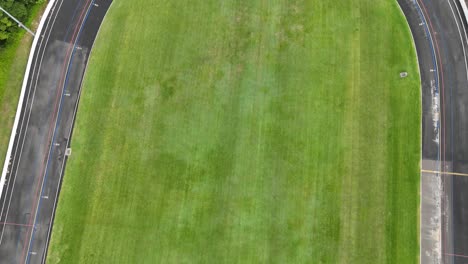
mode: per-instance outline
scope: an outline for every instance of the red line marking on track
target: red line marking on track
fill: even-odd
[[[444,253],[444,255],[451,256],[460,257],[464,258],[468,258],[468,256],[464,255],[456,254]]]
[[[20,226],[27,227],[31,227],[34,225],[26,224],[11,223],[7,222],[0,222],[0,225],[5,225]]]
[[[61,72],[61,78],[57,87],[56,99],[54,104],[53,113],[49,127],[47,139],[49,139],[51,136],[55,122],[52,121],[56,118],[58,112],[57,105],[59,103],[60,93],[60,89],[64,84],[65,78],[64,74],[67,67],[67,59],[70,55],[71,51],[74,46],[79,30],[83,21],[84,16],[89,8],[89,4],[92,0],[87,0],[81,13],[77,23],[69,46],[64,60]],[[48,153],[50,149],[50,144],[44,154],[44,159],[41,167],[40,174],[41,172],[40,179],[36,184],[36,188],[35,195],[32,197],[37,197],[43,179],[45,175],[44,168],[47,162],[48,157],[47,153]],[[30,218],[28,222],[28,228],[26,233],[25,242],[32,231],[33,223],[32,225],[33,217],[33,212],[37,206],[39,201],[40,197],[35,199],[33,205],[31,209]],[[23,246],[21,257],[21,262],[25,261],[25,251],[28,246],[29,248],[29,240],[27,244],[26,242]],[[50,143],[52,145],[52,139]]]
[[[441,108],[444,112],[442,119],[441,123],[442,131],[440,138],[441,138],[442,156],[441,171],[444,172],[445,170],[445,160],[446,162],[445,153],[445,149],[446,145],[445,138],[445,111],[444,111],[445,105],[444,86],[443,65],[441,61],[440,51],[437,39],[430,17],[424,4],[423,0],[418,0],[423,8],[423,10],[427,17],[427,21],[429,21],[429,25],[433,35],[437,53],[438,61],[439,61],[438,65],[440,69],[441,85],[441,91],[442,99]],[[444,251],[446,251],[446,243],[443,230],[444,227],[442,219],[442,234],[441,232],[442,240],[442,253],[445,255]],[[445,208],[445,204],[443,196],[445,195],[444,191],[445,181],[445,177],[442,177],[442,192],[443,194],[441,204],[442,204],[441,208]],[[444,219],[444,217],[441,218]]]

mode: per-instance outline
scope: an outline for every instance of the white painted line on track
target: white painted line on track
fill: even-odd
[[[13,155],[13,161],[12,163],[14,167],[16,156],[18,155],[16,155],[18,148],[20,144],[20,142],[19,140],[15,149],[15,153]],[[16,134],[20,135],[22,133],[24,126],[23,126],[25,119],[24,117],[23,119],[20,128],[20,132]],[[31,95],[30,97],[31,91],[35,92],[35,89],[30,89],[27,99],[26,104],[27,105],[31,97]],[[32,76],[34,76],[36,68],[37,62],[39,60],[35,60],[34,66],[33,68],[33,72]],[[44,42],[44,41],[42,38],[40,45],[39,44],[39,50],[41,50],[40,48],[41,48]],[[48,20],[45,31],[47,32],[50,20]],[[0,215],[0,219],[3,214],[3,206],[2,208],[2,214]],[[8,183],[7,187],[7,191],[8,191],[9,185]],[[42,64],[42,61],[43,55],[42,55],[41,62],[41,64],[40,65]],[[55,8],[55,6],[54,6],[52,10],[56,9]],[[42,54],[46,51],[45,50],[45,49],[44,49]],[[26,106],[25,111],[27,111],[27,107]],[[10,180],[12,176],[13,175],[10,175]],[[37,84],[37,78],[36,80],[36,86]],[[15,174],[15,180],[16,178],[16,172]],[[33,97],[33,102],[34,100],[34,95]],[[50,33],[49,31],[49,35],[50,37]],[[40,68],[42,66],[40,66],[38,67]],[[24,145],[24,141],[23,139],[23,143]],[[7,199],[5,199],[4,204],[6,200]],[[29,78],[29,76],[26,77]]]
[[[64,155],[61,166],[60,175],[61,175],[57,185],[56,192],[53,205],[53,209],[51,217],[51,222],[49,222],[47,235],[46,238],[45,251],[46,253],[49,245],[49,243],[50,233],[52,228],[51,223],[56,210],[56,205],[57,203],[60,186],[64,172],[65,166],[66,156]],[[43,254],[42,263],[45,263],[45,259],[47,254]],[[66,144],[67,147],[70,141],[70,137],[68,137]],[[75,107],[75,113],[76,111],[76,107]],[[71,129],[70,129],[70,135],[71,133]],[[75,105],[78,105],[78,101],[77,104]],[[70,126],[73,127],[73,126],[74,125]],[[78,97],[79,98],[79,94]]]
[[[467,173],[451,172],[443,171],[427,170],[423,169],[420,171],[424,173],[437,174],[444,175],[459,176],[463,176],[468,177],[468,175]]]
[[[413,0],[413,3],[417,6],[418,12],[423,20],[425,30],[429,36],[430,44],[434,58],[433,57],[433,62],[435,65],[435,69],[431,69],[431,72],[435,72],[435,77],[437,81],[438,86],[437,89],[440,94],[440,84],[439,67],[437,57],[435,50],[436,46],[435,45],[435,41],[432,35],[430,27],[431,27],[430,20],[429,21],[429,25],[427,20],[431,18],[426,18],[419,2],[419,0]],[[421,263],[422,256],[423,252],[422,251],[422,247],[420,247],[419,252],[419,262]],[[437,162],[437,166],[439,169],[441,165],[440,162],[440,155]],[[441,144],[438,144],[438,153],[441,153]],[[421,243],[422,240],[422,232],[419,232],[419,237]],[[422,212],[422,200],[420,200],[420,212]],[[422,220],[420,216],[419,223],[421,229],[422,226]],[[420,180],[420,190],[422,190],[422,177]],[[438,134],[440,134],[440,126],[437,127]],[[438,96],[438,105],[440,105],[440,96]],[[439,240],[442,236],[442,233],[439,234]],[[438,112],[440,116],[440,108]],[[421,128],[422,130],[422,123]],[[437,256],[440,257],[442,256]]]
[[[31,68],[32,60],[33,60],[37,45],[45,22],[50,12],[56,1],[57,0],[50,0],[50,1],[46,8],[42,17],[35,36],[33,42],[31,50],[29,56],[21,91],[16,114],[10,139],[8,147],[5,161],[4,165],[0,179],[0,197],[2,196],[3,188],[5,184],[6,176],[9,162],[12,150],[19,121],[25,93],[29,77],[29,73]]]
[[[466,54],[465,47],[459,24],[451,3],[451,0],[447,0],[457,27],[461,43],[464,56],[464,58],[466,74],[467,82],[468,80],[468,66]],[[458,6],[457,9],[458,11]],[[465,0],[461,0],[463,1]],[[460,18],[461,20],[461,17]]]
[[[51,222],[49,223],[47,236],[46,237],[46,244],[45,252],[49,251],[48,250],[51,234],[52,228],[52,223],[56,211],[56,207],[58,199],[59,189],[60,191],[60,185],[62,182],[64,174],[66,157],[64,156],[62,163],[60,177],[58,183],[54,200],[53,209],[51,216]],[[66,145],[68,148],[73,130],[73,124],[75,123],[79,104],[83,87],[83,81],[85,78],[87,71],[87,66],[89,63],[89,58],[91,57],[95,41],[94,41],[90,49],[90,54],[88,55],[88,59],[85,68],[85,72],[82,78],[81,83],[77,97],[77,99],[72,117],[72,121],[68,135]],[[101,26],[104,23],[106,16],[112,5],[114,3],[112,2],[107,11],[104,17],[101,22]],[[47,253],[43,255],[42,263],[45,263]],[[100,28],[99,28],[95,38],[97,40],[100,32]]]
[[[59,112],[63,101],[63,94],[65,89],[66,81],[66,76],[70,68],[71,61],[73,57],[73,52],[76,47],[79,36],[81,29],[86,21],[86,15],[91,11],[92,5],[90,4],[84,13],[83,20],[81,21],[79,29],[73,43],[70,43],[71,46],[73,44],[67,64],[66,70],[64,71],[65,77],[64,75],[63,82],[59,89],[61,93],[59,98],[61,98],[57,109],[57,114],[53,128],[54,128],[51,141],[51,145],[50,145],[47,157],[47,161],[43,172],[41,172],[44,176],[47,172],[48,167],[50,160],[51,150],[54,144],[52,144],[55,137],[56,130],[59,116]],[[34,230],[32,230],[29,235],[28,242],[28,247],[26,251],[26,256],[25,260],[29,259],[27,256],[31,246],[31,238],[32,240]],[[38,213],[38,209],[40,204],[40,196],[38,201],[34,212],[34,216],[33,220],[31,224],[35,225]],[[46,176],[42,177],[41,190],[42,191],[44,184],[45,180],[44,180]],[[65,161],[65,158],[62,160]],[[68,143],[68,138],[67,143]]]
[[[17,156],[16,154],[20,145],[21,145],[21,150],[23,149],[25,139],[23,139],[22,144],[20,144],[21,139],[17,143],[13,157],[11,172],[15,171],[14,176],[10,174],[10,181],[12,176],[14,180],[12,188],[14,189],[14,185],[16,180],[16,172],[14,168]],[[42,66],[42,60],[44,56],[45,51],[47,47],[47,43],[51,33],[50,30],[46,41],[46,45],[42,51],[42,55],[40,60],[36,59],[34,63],[32,76],[35,77],[36,66],[38,61],[40,61],[38,72]],[[29,89],[29,93],[27,98],[25,112],[25,117],[27,112],[27,106],[31,97],[31,93],[33,93],[32,103],[33,105],[35,93],[38,81],[38,78],[36,78],[34,89]],[[19,134],[18,132],[17,135],[21,135],[24,127],[25,129],[24,123],[26,119],[24,117],[21,123]],[[6,195],[5,198],[0,215],[0,219],[2,218],[4,210],[4,206],[7,199]],[[28,116],[28,120],[26,124],[26,132],[28,126],[31,113],[30,109]],[[42,37],[39,47],[40,52],[42,46],[43,48],[44,40]],[[46,33],[51,20],[48,20],[45,31]],[[10,185],[11,184],[7,184],[6,194],[7,196]],[[18,168],[21,158],[21,152],[20,154],[19,160],[17,166]],[[34,78],[33,77],[31,84],[32,86],[34,82]],[[55,5],[51,11],[55,10],[56,5]],[[57,17],[57,13],[55,17]],[[11,203],[11,196],[10,201]],[[55,20],[52,21],[55,22]]]
[[[9,201],[7,208],[5,220],[7,218],[9,211],[15,185],[17,173],[15,169],[14,179],[13,186],[12,184],[12,189]],[[32,106],[34,102],[35,94],[37,86],[38,80],[38,78],[36,78],[33,95],[31,106],[28,117],[28,120],[26,124],[26,134],[28,126],[30,117],[32,110]],[[42,62],[48,43],[51,34],[51,30],[50,29],[48,36],[46,40],[44,49],[41,58],[38,71],[39,73],[42,66]],[[20,154],[18,162],[18,166],[21,159],[23,146],[24,146],[24,141],[26,140],[23,140],[20,152]],[[4,231],[4,226],[3,225],[2,230],[0,237],[0,245],[2,242]],[[51,27],[52,28],[55,23],[58,13],[58,11],[55,16],[52,24]],[[24,78],[25,83],[27,83],[29,78],[29,75]],[[44,45],[44,39],[42,39],[40,46]],[[49,4],[57,2],[54,0],[50,0],[52,1]],[[62,0],[59,7],[59,10],[63,2],[63,0]],[[2,206],[2,214],[3,216],[3,212],[4,206]],[[46,17],[44,13],[43,18],[43,19],[47,17],[48,13]],[[20,132],[21,134],[23,127],[23,126],[22,125]],[[16,158],[16,153],[17,149],[15,152],[15,156]],[[15,133],[13,130],[12,135]],[[37,37],[40,34],[36,34]],[[6,200],[6,196],[4,202],[4,204]],[[13,175],[10,175],[10,179],[11,177]],[[23,121],[24,123],[24,119],[23,117]],[[48,23],[47,26],[49,25]],[[37,59],[36,62],[37,64]],[[28,99],[29,101],[29,96]],[[18,116],[18,111],[17,114]]]
[[[453,0],[458,14],[462,23],[461,22],[463,29],[464,34],[466,42],[467,46],[468,44],[468,37],[467,32],[465,27],[465,23],[463,23],[462,15],[458,6],[458,5],[454,2],[458,0]],[[460,0],[462,4],[462,6],[464,5],[466,7],[465,1],[464,0]],[[465,19],[468,19],[468,17],[466,17],[466,13],[464,13],[465,17]]]
[[[463,12],[466,18],[467,20],[468,18],[468,8],[465,1],[463,0],[459,0],[462,7]]]

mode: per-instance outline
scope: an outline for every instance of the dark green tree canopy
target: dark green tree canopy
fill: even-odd
[[[26,21],[30,14],[30,10],[34,4],[45,0],[0,0],[0,6],[2,7],[19,20],[22,21]],[[0,12],[0,45],[4,45],[14,32],[18,31],[18,25],[13,21],[5,14],[2,12]]]

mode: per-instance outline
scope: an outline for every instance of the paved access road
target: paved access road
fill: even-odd
[[[65,153],[69,145],[80,94],[81,85],[91,48],[99,28],[112,0],[56,0],[45,22],[32,62],[19,123],[11,157],[9,171],[0,201],[0,263],[44,263],[51,232],[57,199],[67,157]]]
[[[421,177],[422,182],[421,235],[421,263],[468,263],[468,125],[468,42],[467,33],[468,27],[460,5],[459,0],[398,0],[406,16],[412,31],[417,50],[422,80],[423,118],[422,172]],[[458,176],[450,175],[452,173],[460,174]]]

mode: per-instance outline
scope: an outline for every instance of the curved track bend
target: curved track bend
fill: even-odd
[[[459,0],[398,0],[411,28],[417,51],[422,83],[422,146],[421,199],[421,263],[466,263],[468,259],[468,190],[468,132],[468,38],[467,34],[468,26],[462,12]]]
[[[44,263],[54,218],[55,209],[67,157],[65,153],[70,147],[70,141],[81,89],[81,85],[90,52],[99,28],[112,0],[55,0],[41,32],[33,57],[29,75],[25,76],[27,83],[11,155],[7,158],[10,163],[0,202],[0,263]]]

